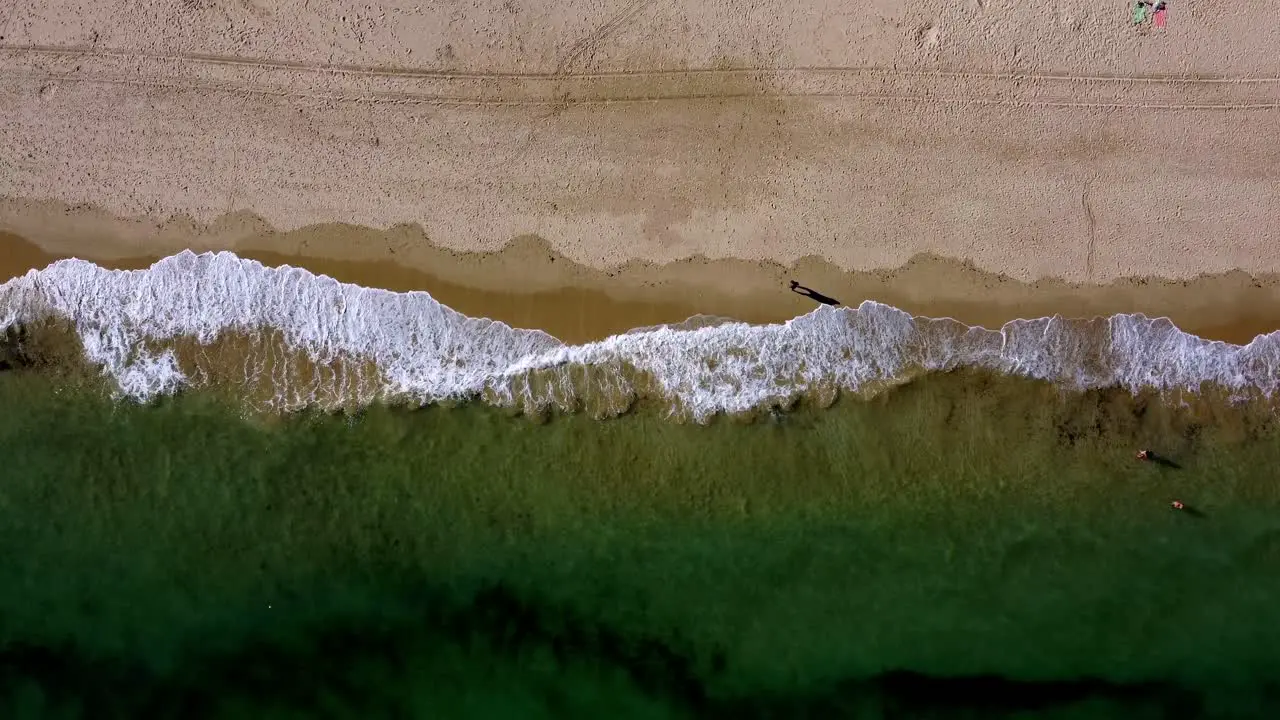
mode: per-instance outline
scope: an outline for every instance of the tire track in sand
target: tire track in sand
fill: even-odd
[[[167,55],[78,48],[0,46],[0,82],[49,82],[92,83],[164,90],[233,93],[338,102],[385,103],[415,105],[540,106],[606,105],[620,103],[806,98],[869,102],[1062,109],[1265,110],[1280,108],[1280,77],[1178,76],[1086,76],[958,71],[903,70],[871,67],[808,67],[617,71],[575,74],[443,72],[377,67],[318,65],[215,55]],[[610,21],[614,30],[640,10],[631,10]],[[627,7],[644,9],[643,1]]]
[[[555,74],[562,75],[566,73],[568,68],[580,57],[628,24],[656,1],[654,0],[634,0],[615,15],[586,36],[569,47],[565,55],[558,63]]]

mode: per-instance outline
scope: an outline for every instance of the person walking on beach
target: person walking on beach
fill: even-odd
[[[798,294],[802,295],[822,304],[833,306],[837,306],[841,304],[839,301],[798,283],[797,281],[792,280],[790,283],[790,290]]]

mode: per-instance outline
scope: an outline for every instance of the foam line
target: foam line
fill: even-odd
[[[519,381],[534,371],[564,375],[581,366],[605,372],[619,392],[638,391],[618,368],[635,368],[653,379],[661,399],[697,420],[767,406],[825,386],[853,391],[926,373],[971,367],[1044,380],[1077,390],[1117,386],[1136,392],[1143,388],[1196,390],[1206,381],[1233,390],[1272,394],[1280,385],[1280,334],[1268,333],[1243,346],[1206,340],[1179,330],[1169,320],[1126,314],[1088,320],[1068,320],[1058,317],[1013,321],[994,331],[953,321],[921,317],[869,300],[855,309],[822,307],[783,324],[763,325],[729,322],[694,329],[648,328],[573,347],[541,331],[516,329],[499,322],[462,315],[421,292],[398,293],[346,284],[293,267],[270,268],[227,252],[197,254],[185,251],[138,271],[111,271],[81,260],[63,260],[0,286],[0,329],[54,316],[70,321],[81,338],[87,359],[102,368],[123,396],[143,401],[192,385],[168,343],[188,337],[206,345],[226,333],[254,334],[276,330],[290,348],[320,363],[344,358],[373,362],[380,372],[379,386],[361,396],[362,403],[405,397],[423,403],[484,396],[500,404],[514,404],[534,386]]]

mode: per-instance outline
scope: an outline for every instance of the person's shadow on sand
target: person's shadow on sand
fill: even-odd
[[[796,281],[792,280],[790,283],[790,290],[798,294],[802,295],[822,304],[833,306],[838,306],[842,304],[839,301],[800,284]]]

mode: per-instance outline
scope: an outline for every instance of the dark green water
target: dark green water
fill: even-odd
[[[247,421],[208,398],[187,395],[145,408],[65,390],[45,375],[0,372],[0,448],[0,717],[1083,717],[1278,717],[1280,707],[1280,494],[1275,490],[1280,430],[1264,407],[1205,404],[1185,410],[1119,393],[1067,395],[1034,383],[969,374],[928,378],[875,399],[745,424],[679,425],[645,412],[608,422],[565,416],[540,425],[484,408],[370,411],[358,418],[310,416],[269,423]],[[1182,465],[1174,468],[1134,461],[1136,447],[1155,447]],[[1177,497],[1203,515],[1169,509]]]

